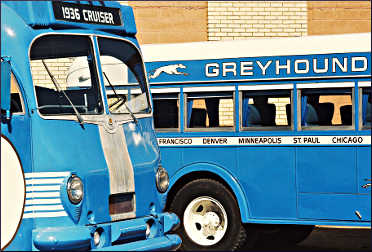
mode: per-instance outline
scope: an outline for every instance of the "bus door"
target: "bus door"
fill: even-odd
[[[298,94],[298,105],[297,109],[298,117],[298,131],[302,136],[298,138],[301,143],[297,146],[296,158],[298,201],[298,210],[299,218],[308,219],[340,220],[349,221],[370,221],[370,202],[367,195],[361,195],[358,182],[358,167],[368,164],[368,155],[363,149],[370,149],[363,146],[370,144],[370,137],[357,135],[355,114],[359,112],[356,108],[355,82],[335,82],[333,83],[311,83],[297,84]],[[366,173],[364,177],[369,177]]]
[[[288,84],[252,85],[243,85],[239,86],[240,94],[240,121],[239,148],[237,156],[239,171],[238,177],[244,187],[251,206],[251,214],[253,218],[296,218],[295,161],[295,149],[291,146],[286,145],[284,138],[292,134],[293,124],[293,84]],[[269,201],[271,205],[276,207],[267,207]]]
[[[357,146],[357,159],[358,189],[359,193],[366,203],[371,202],[371,145]],[[371,81],[358,81],[358,88],[359,102],[358,115],[359,127],[360,135],[366,137],[370,139],[371,127]],[[369,214],[369,221],[370,219],[370,210],[365,213],[366,219]]]

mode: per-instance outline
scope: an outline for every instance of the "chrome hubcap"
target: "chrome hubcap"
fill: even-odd
[[[215,244],[219,242],[225,234],[227,229],[227,216],[226,212],[224,208],[220,203],[220,202],[210,197],[204,196],[203,197],[199,197],[190,202],[186,208],[183,218],[184,227],[187,234],[194,242],[200,245],[206,246],[210,246]]]

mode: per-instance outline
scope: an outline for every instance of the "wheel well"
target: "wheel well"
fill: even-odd
[[[173,199],[176,194],[183,186],[192,181],[196,179],[206,178],[215,180],[219,182],[225,186],[232,194],[233,195],[236,202],[238,203],[237,199],[234,192],[228,183],[218,175],[215,174],[211,172],[205,171],[196,171],[187,174],[182,177],[173,185],[171,189],[168,193],[166,203],[165,209],[169,209],[169,207]],[[239,205],[238,206],[240,212],[240,208]]]

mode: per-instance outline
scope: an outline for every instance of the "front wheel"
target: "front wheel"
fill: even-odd
[[[234,250],[240,247],[246,241],[246,232],[241,223],[239,208],[235,199],[229,190],[223,185],[215,180],[207,179],[199,179],[188,183],[181,188],[176,194],[171,203],[169,210],[177,214],[181,220],[181,227],[176,231],[181,237],[183,241],[180,250],[202,250],[206,251],[223,250]]]

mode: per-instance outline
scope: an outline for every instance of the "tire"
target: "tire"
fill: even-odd
[[[310,235],[314,228],[314,226],[308,225],[274,225],[269,227],[264,231],[260,233],[259,237],[256,243],[257,246],[266,246],[269,242],[273,246],[284,246],[293,245],[301,242],[307,238]]]
[[[219,250],[232,251],[238,249],[246,240],[246,231],[241,223],[240,212],[236,200],[230,191],[223,184],[211,179],[197,179],[186,184],[177,192],[171,202],[169,210],[177,214],[181,221],[181,226],[175,231],[183,240],[180,250],[187,251],[214,251]]]

